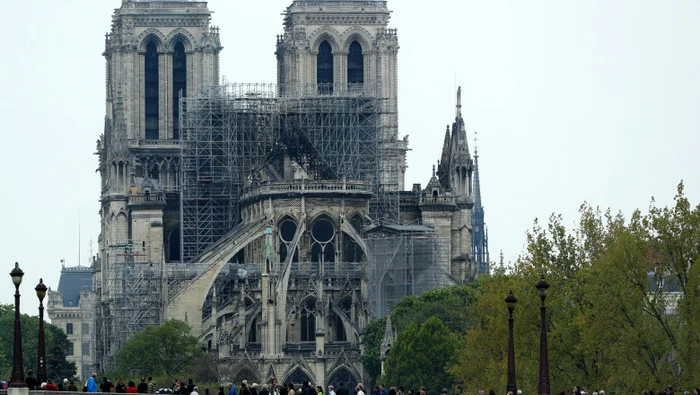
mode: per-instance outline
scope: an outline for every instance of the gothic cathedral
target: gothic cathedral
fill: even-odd
[[[425,188],[416,183],[407,191],[404,178],[409,139],[398,137],[398,34],[389,24],[387,0],[294,0],[284,13],[284,32],[276,38],[277,84],[221,84],[219,58],[222,48],[218,28],[210,25],[212,13],[204,0],[122,0],[105,41],[106,77],[106,113],[104,133],[98,141],[99,169],[102,178],[100,252],[93,265],[95,371],[110,369],[119,348],[143,328],[174,318],[187,322],[204,347],[225,371],[225,381],[267,382],[276,376],[280,383],[308,381],[322,385],[368,381],[360,361],[362,330],[369,321],[383,316],[404,296],[472,280],[489,268],[474,258],[474,167],[458,96],[456,119],[447,132],[441,158]]]

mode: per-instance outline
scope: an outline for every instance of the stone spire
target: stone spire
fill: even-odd
[[[482,204],[480,188],[480,181],[478,159],[479,159],[478,150],[476,143],[476,132],[475,134],[474,176],[474,206],[472,214],[472,223],[473,237],[472,239],[475,268],[478,274],[488,274],[490,270],[488,246],[488,234],[485,223],[485,217],[484,208]]]
[[[387,314],[384,336],[380,348],[380,360],[385,361],[393,345],[394,339],[394,335],[391,320],[391,314]]]

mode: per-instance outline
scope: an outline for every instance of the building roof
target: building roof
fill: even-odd
[[[68,268],[63,267],[59,281],[58,292],[63,296],[63,306],[67,307],[79,305],[80,295],[80,291],[90,291],[92,288],[92,271],[91,267],[80,266]]]

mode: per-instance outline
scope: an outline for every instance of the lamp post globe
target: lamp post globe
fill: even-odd
[[[541,328],[540,349],[539,372],[538,395],[550,395],[551,393],[548,371],[549,371],[548,360],[547,334],[546,313],[546,309],[545,300],[547,295],[547,291],[550,286],[545,280],[543,274],[536,285],[541,300],[541,304],[540,308],[541,312]]]
[[[14,328],[13,351],[13,365],[10,386],[12,387],[19,388],[26,387],[24,380],[24,375],[22,361],[22,342],[20,318],[20,296],[19,289],[24,273],[19,267],[19,265],[16,261],[15,267],[10,273],[15,289],[15,313]]]
[[[43,278],[41,278],[39,284],[35,288],[36,293],[40,303],[39,306],[39,330],[38,353],[38,365],[37,380],[44,383],[47,379],[45,349],[45,339],[43,321],[43,310],[44,312],[43,300],[47,292],[47,288],[43,282]]]
[[[512,290],[510,290],[508,295],[505,300],[509,313],[509,328],[508,351],[507,381],[506,392],[512,391],[515,394],[517,390],[515,368],[514,343],[513,334],[513,311],[517,302],[517,299],[514,295]]]

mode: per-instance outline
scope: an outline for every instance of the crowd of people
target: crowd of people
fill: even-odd
[[[138,384],[132,380],[126,381],[122,378],[118,379],[116,385],[105,376],[99,383],[95,372],[83,383],[74,380],[64,379],[56,383],[49,379],[44,382],[39,382],[31,369],[25,380],[27,387],[32,390],[79,392],[104,392],[159,394],[200,395],[198,386],[190,378],[186,384],[177,379],[168,387],[158,387],[151,377],[141,377]],[[273,377],[270,384],[249,383],[245,379],[237,386],[231,382],[219,387],[217,395],[427,395],[425,388],[421,386],[415,391],[410,387],[407,391],[403,386],[387,388],[383,385],[379,385],[367,390],[362,383],[357,384],[352,390],[341,381],[337,387],[330,385],[325,388],[319,385],[315,386],[308,381],[304,381],[302,385],[296,386],[292,383],[285,383],[279,384],[277,379]],[[672,386],[667,386],[664,390],[657,392],[644,389],[640,395],[696,395],[700,395],[700,389],[696,388],[691,391],[674,392]],[[569,395],[606,395],[606,391],[602,390],[589,392],[586,387],[575,386]],[[515,392],[508,391],[506,395],[524,395],[520,389]],[[496,391],[491,389],[487,395],[497,395]],[[210,395],[210,391],[207,387],[202,395]],[[479,390],[477,395],[486,395],[485,390]],[[567,395],[568,391],[561,391],[557,395]],[[441,395],[446,395],[449,390],[443,389]],[[464,395],[472,395],[467,391]]]

